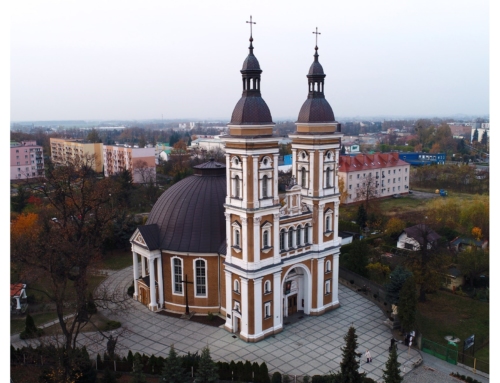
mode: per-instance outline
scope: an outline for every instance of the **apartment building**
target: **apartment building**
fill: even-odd
[[[143,183],[156,182],[155,148],[138,148],[125,146],[111,145],[103,145],[103,155],[104,173],[105,177],[108,177],[126,169],[130,171],[134,183]]]
[[[344,155],[340,156],[338,173],[344,184],[344,189],[347,193],[346,204],[356,202],[368,187],[368,183],[370,183],[374,195],[379,198],[386,197],[398,194],[408,193],[409,189],[410,168],[410,164],[400,159],[398,153],[376,153],[372,154],[358,154],[354,156]]]
[[[71,140],[60,138],[50,138],[51,152],[51,159],[53,163],[61,165],[83,158],[88,155],[94,157],[94,170],[99,173],[103,171],[102,152],[103,143],[94,143],[83,140]]]
[[[23,141],[19,142],[11,141],[10,146],[10,163],[11,167],[10,176],[10,180],[17,180],[31,178],[44,177],[44,170],[43,147],[36,144],[36,141]]]

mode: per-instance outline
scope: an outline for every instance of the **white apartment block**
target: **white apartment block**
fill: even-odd
[[[400,159],[398,153],[376,153],[372,154],[359,154],[355,156],[350,156],[346,155],[340,156],[338,173],[344,184],[344,188],[347,192],[346,204],[356,202],[360,200],[362,191],[368,188],[367,184],[371,181],[374,186],[374,194],[379,198],[408,193],[409,189],[410,168],[410,164]]]
[[[15,180],[31,178],[44,177],[44,170],[43,147],[36,144],[36,141],[25,141],[17,142],[11,141],[10,146],[10,179]]]

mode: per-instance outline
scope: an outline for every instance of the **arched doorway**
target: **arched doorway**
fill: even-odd
[[[282,318],[285,318],[296,313],[310,314],[312,294],[312,281],[310,271],[305,265],[297,264],[290,268],[290,269],[285,275],[282,281],[282,305],[283,309]]]

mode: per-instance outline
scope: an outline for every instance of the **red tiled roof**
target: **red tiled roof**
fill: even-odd
[[[366,170],[388,168],[389,167],[409,165],[408,163],[400,159],[399,158],[399,153],[376,153],[372,154],[359,154],[355,156],[340,155],[339,172],[350,172]]]
[[[21,294],[21,292],[25,285],[21,283],[16,283],[18,284],[11,284],[10,287],[10,297],[12,298]]]

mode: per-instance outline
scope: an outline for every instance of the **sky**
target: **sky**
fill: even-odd
[[[318,27],[319,60],[326,74],[325,95],[338,118],[373,116],[445,116],[489,114],[489,3],[485,0],[458,0],[298,1],[120,1],[24,0],[10,3],[10,121],[51,120],[204,119],[229,120],[233,109],[241,95],[241,66],[248,53],[249,17],[253,17],[254,52],[263,70],[261,84],[262,95],[269,107],[274,121],[297,118],[301,106],[307,96],[307,72],[313,60],[315,36],[312,32]]]

